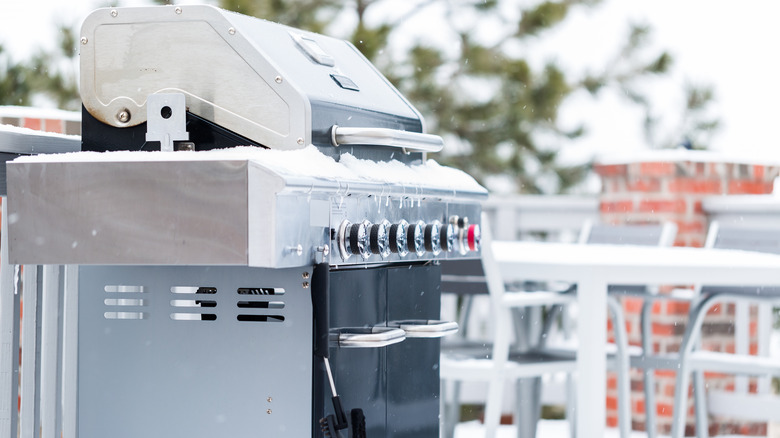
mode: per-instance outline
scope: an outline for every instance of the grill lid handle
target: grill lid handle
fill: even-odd
[[[389,327],[377,326],[367,328],[343,328],[338,330],[338,347],[363,348],[377,348],[386,346],[401,342],[405,340],[406,333],[403,329]]]
[[[458,324],[452,321],[432,320],[401,320],[388,322],[388,326],[397,327],[405,331],[407,338],[440,338],[457,332],[459,328]]]
[[[436,135],[427,134],[383,128],[340,127],[334,124],[331,130],[331,138],[333,146],[337,147],[343,145],[363,145],[386,146],[394,147],[403,149],[408,152],[438,152],[442,150],[444,145],[443,139]]]

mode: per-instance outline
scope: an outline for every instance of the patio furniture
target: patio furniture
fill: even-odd
[[[578,379],[576,399],[577,421],[576,425],[577,437],[604,437],[606,409],[604,401],[606,394],[607,348],[606,338],[607,292],[609,284],[699,284],[703,282],[729,286],[762,285],[780,285],[780,255],[713,249],[619,245],[589,245],[507,241],[495,241],[490,247],[502,279],[509,282],[527,280],[576,282],[578,289],[576,299],[579,309],[576,328],[579,339],[588,341],[578,343],[576,364]]]
[[[514,332],[517,344],[514,351],[515,363],[530,359],[528,354],[543,355],[531,358],[535,365],[547,355],[553,354],[556,362],[563,360],[568,354],[572,362],[576,357],[570,348],[547,348],[546,342],[556,315],[561,313],[565,334],[571,331],[564,305],[573,302],[576,285],[566,284],[556,291],[527,290],[531,295],[525,298],[529,304],[512,308],[515,323]],[[677,230],[675,223],[614,225],[586,221],[581,230],[578,242],[582,244],[598,244],[664,246],[672,246]],[[455,261],[443,263],[443,291],[463,295],[463,304],[460,317],[461,335],[460,345],[456,348],[463,350],[471,310],[472,300],[475,295],[487,293],[487,286],[482,267],[478,261]],[[518,399],[531,400],[533,404],[525,409],[518,407],[515,412],[519,429],[523,429],[517,436],[526,437],[535,436],[535,426],[541,412],[541,375],[550,373],[537,373],[533,367],[525,366],[530,374],[518,376]],[[611,370],[618,371],[619,412],[623,433],[627,435],[630,430],[630,377],[628,373],[629,349],[620,347],[619,341],[617,349],[610,351],[608,365]],[[647,285],[610,285],[608,303],[616,338],[626,339],[621,344],[627,344],[627,336],[620,296],[628,294],[647,295]],[[576,425],[572,407],[575,390],[573,380],[568,372],[566,385],[567,403],[567,415],[573,429]],[[444,430],[454,431],[454,421],[458,416],[457,408],[458,404],[454,403],[447,412]],[[654,387],[652,369],[648,368],[645,375],[647,396],[651,403],[645,407],[649,411],[655,396],[649,389]],[[644,351],[651,351],[652,345],[649,337],[643,333],[651,333],[649,325],[642,333]],[[547,316],[542,324],[527,324],[542,318],[540,308],[547,306]],[[652,302],[646,301],[643,310],[648,325]],[[455,383],[452,397],[458,401],[460,385]],[[512,285],[518,287],[528,286],[528,282]],[[655,412],[647,412],[649,418],[654,418]],[[517,352],[525,352],[525,356],[519,356]]]
[[[555,319],[553,314],[561,310],[561,305],[573,302],[576,297],[573,293],[545,291],[508,291],[492,255],[489,229],[483,229],[483,249],[481,266],[464,263],[445,265],[442,285],[443,291],[465,294],[482,293],[487,289],[491,303],[491,315],[494,325],[492,343],[472,343],[462,338],[458,345],[442,345],[441,376],[444,388],[448,381],[456,381],[453,406],[443,408],[445,436],[451,436],[458,415],[459,381],[480,381],[488,383],[485,417],[486,437],[493,437],[500,421],[501,407],[505,382],[538,377],[547,374],[563,372],[570,374],[576,369],[576,357],[568,350],[545,349],[546,335]],[[552,306],[538,338],[534,343],[520,330],[514,330],[516,339],[526,341],[510,347],[512,328],[512,312],[521,309],[540,306]],[[630,407],[627,359],[618,361],[620,387],[621,433],[626,438],[630,430]],[[522,409],[520,399],[517,407],[519,436],[534,436],[539,413],[538,386],[531,391],[532,409]],[[623,317],[618,301],[610,303],[616,329],[617,358],[626,358],[627,339]],[[571,410],[568,411],[572,427],[576,426]],[[569,389],[570,400],[574,398],[572,385]],[[445,389],[441,399],[446,402]]]
[[[673,245],[677,232],[677,225],[672,222],[664,222],[660,224],[633,224],[623,225],[595,224],[585,222],[578,242],[588,244],[604,244],[654,246],[668,247]],[[612,308],[623,309],[619,301],[620,296],[632,295],[644,298],[641,313],[640,335],[642,344],[641,349],[641,355],[632,354],[627,358],[619,358],[623,360],[629,360],[633,366],[638,366],[637,360],[653,352],[651,318],[653,301],[664,298],[689,300],[691,298],[653,294],[648,293],[647,285],[610,285],[608,289],[609,293],[609,301]],[[643,377],[645,401],[646,429],[649,438],[655,438],[656,434],[655,385],[654,369],[650,361],[642,361]]]
[[[672,437],[684,436],[689,377],[693,374],[697,437],[708,437],[708,406],[703,376],[704,370],[731,374],[757,376],[780,376],[780,361],[768,357],[749,355],[746,348],[739,348],[734,354],[708,351],[699,349],[701,327],[708,310],[717,304],[736,303],[737,314],[735,331],[740,331],[739,323],[745,323],[748,315],[747,305],[754,304],[764,307],[780,304],[780,289],[777,285],[713,286],[703,285],[700,289],[699,298],[691,305],[689,321],[680,349],[675,398]],[[780,254],[780,228],[762,228],[728,225],[722,225],[715,222],[710,226],[706,246],[718,249],[733,249]],[[729,416],[753,420],[780,421],[780,397],[768,395],[766,387],[764,393],[750,394],[745,392],[711,394],[714,407],[723,413],[725,403]],[[770,321],[761,321],[766,325]]]

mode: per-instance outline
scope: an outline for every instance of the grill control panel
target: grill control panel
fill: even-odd
[[[338,254],[342,262],[362,263],[371,260],[377,261],[427,259],[448,256],[476,256],[481,246],[481,234],[479,224],[471,223],[466,216],[451,215],[445,224],[438,220],[426,221],[418,220],[411,223],[403,218],[393,223],[386,219],[373,223],[367,219],[357,222],[343,219],[333,237],[338,250]]]

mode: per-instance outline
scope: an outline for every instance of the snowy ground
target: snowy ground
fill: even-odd
[[[537,430],[537,438],[566,438],[570,436],[568,422],[564,420],[540,420]],[[484,429],[481,423],[476,421],[460,423],[456,428],[454,438],[484,438]],[[516,438],[516,433],[515,426],[500,426],[496,438]],[[617,429],[612,429],[608,428],[603,438],[618,438],[619,434]],[[647,434],[643,432],[632,431],[630,438],[646,438]],[[735,438],[741,436],[733,435],[722,435],[717,438]],[[769,437],[770,438],[779,436],[770,432]],[[663,435],[658,438],[666,438]]]

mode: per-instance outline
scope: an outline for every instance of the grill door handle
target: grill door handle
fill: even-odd
[[[346,328],[338,329],[338,343],[339,347],[356,348],[378,348],[390,345],[404,341],[406,337],[406,332],[400,328],[378,326],[370,328]]]
[[[459,328],[458,324],[452,321],[432,320],[402,320],[398,321],[391,321],[388,325],[393,327],[397,327],[405,331],[407,338],[439,338],[453,334],[457,332]]]
[[[350,145],[364,145],[387,146],[399,148],[412,152],[438,152],[443,149],[444,143],[441,137],[434,135],[398,130],[383,128],[340,127],[337,125],[333,125],[331,131],[331,138],[333,146]]]

